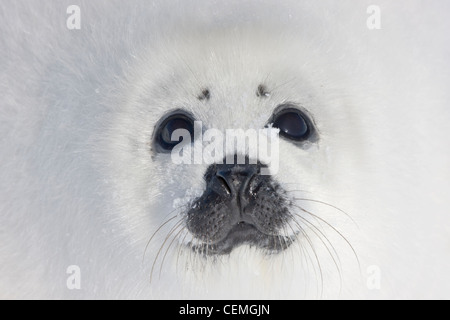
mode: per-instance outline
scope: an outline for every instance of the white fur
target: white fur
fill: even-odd
[[[245,1],[159,1],[80,1],[82,30],[68,30],[65,25],[66,9],[72,2],[13,1],[1,4],[0,147],[0,297],[5,298],[449,298],[450,265],[449,166],[449,77],[446,5],[420,1],[380,2],[382,30],[367,30],[366,23],[368,2],[333,1]],[[294,196],[324,201],[347,212],[314,201],[301,204],[321,219],[297,211],[320,229],[319,233],[302,222],[316,253],[304,238],[280,255],[265,255],[256,249],[242,246],[228,256],[204,259],[187,250],[178,250],[181,235],[170,244],[180,229],[170,232],[185,212],[178,206],[189,201],[204,188],[203,173],[207,165],[174,165],[168,155],[151,155],[150,144],[155,124],[169,109],[187,108],[209,128],[262,128],[276,106],[287,101],[296,102],[313,114],[320,138],[318,143],[302,149],[282,140],[280,144],[280,168],[276,179]],[[81,267],[81,290],[68,290],[66,268],[72,264]],[[381,272],[380,290],[368,290],[368,267],[375,265]],[[258,84],[265,83],[272,95],[266,99],[255,97]],[[210,102],[198,101],[197,96],[205,86],[212,92]],[[149,239],[162,223],[174,215],[179,215],[161,228],[145,249]]]

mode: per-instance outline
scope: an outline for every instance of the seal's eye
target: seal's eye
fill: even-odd
[[[181,111],[179,112],[172,113],[162,120],[156,129],[155,140],[155,146],[157,152],[168,152],[172,150],[175,146],[183,141],[183,137],[188,133],[191,140],[192,140],[194,136],[194,121],[192,117],[188,114]],[[177,138],[172,142],[172,136],[177,129],[184,129],[181,131],[176,132],[174,137]]]
[[[298,141],[302,141],[307,139],[311,136],[312,127],[311,123],[307,116],[301,111],[297,109],[293,108],[285,108],[280,111],[274,114],[272,118],[272,126],[280,129],[280,135],[292,140]]]

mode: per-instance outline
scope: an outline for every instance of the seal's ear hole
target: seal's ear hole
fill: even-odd
[[[202,90],[201,94],[199,94],[197,98],[202,101],[203,100],[209,100],[211,96],[210,92],[208,88],[206,88]]]
[[[269,97],[270,95],[270,93],[265,85],[261,84],[260,84],[257,89],[256,94],[259,97]]]

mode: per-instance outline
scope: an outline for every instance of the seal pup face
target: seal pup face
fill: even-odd
[[[338,261],[336,247],[349,248],[349,243],[334,226],[337,220],[342,226],[351,220],[335,206],[341,190],[347,190],[346,200],[351,199],[350,188],[341,177],[351,177],[357,162],[359,143],[358,127],[351,115],[352,103],[335,91],[340,82],[330,81],[332,72],[322,73],[317,53],[308,53],[299,49],[294,42],[278,37],[269,37],[267,33],[252,32],[247,35],[219,34],[181,39],[152,50],[150,56],[137,57],[137,68],[129,74],[123,89],[127,94],[121,101],[112,124],[115,149],[113,156],[117,183],[113,183],[116,189],[118,205],[125,230],[135,242],[141,244],[154,274],[159,266],[161,275],[170,265],[176,269],[204,257],[209,261],[229,257],[239,264],[233,254],[247,250],[259,259],[276,259],[287,255],[314,265],[318,271],[318,260],[323,255],[334,269]],[[208,134],[212,132],[225,134],[230,130],[276,130],[278,138],[277,161],[266,157],[254,157],[246,148],[244,152],[225,146],[222,153],[211,161],[175,162],[174,155],[180,154],[179,146],[193,145],[191,157],[195,159],[195,145],[199,139],[198,132],[203,134],[200,145],[206,149],[204,142],[215,141]],[[275,144],[271,139],[266,150]],[[327,262],[322,262],[319,267],[323,269]],[[180,135],[184,131],[190,138]]]
[[[269,171],[268,165],[237,153],[232,148],[225,158],[211,164],[207,167],[203,176],[205,187],[201,195],[191,201],[187,206],[184,225],[197,242],[191,244],[193,250],[205,254],[221,254],[230,253],[235,247],[245,244],[258,247],[268,252],[277,252],[288,248],[295,239],[298,232],[291,225],[295,219],[290,211],[293,205],[284,189],[272,175],[263,174],[264,169]],[[182,151],[191,154],[192,137],[194,137],[195,120],[193,115],[183,109],[170,112],[161,119],[155,128],[152,144],[152,148],[157,153],[175,152],[176,147],[185,143],[188,149]],[[305,111],[301,110],[292,103],[285,103],[275,108],[266,125],[276,129],[284,139],[300,147],[306,143],[317,141],[317,134],[312,121]],[[186,130],[188,141],[173,141],[174,133],[178,130]],[[260,84],[255,92],[261,100],[270,96],[265,86]],[[206,89],[199,95],[198,100],[210,100],[212,94]],[[245,144],[247,135],[242,129],[237,137]],[[214,153],[223,153],[224,150],[214,150]],[[249,141],[248,148],[257,141]],[[220,142],[218,149],[225,145]],[[193,163],[189,156],[187,162]],[[274,154],[279,149],[270,151]],[[258,156],[258,150],[253,154]]]

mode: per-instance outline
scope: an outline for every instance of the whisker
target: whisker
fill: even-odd
[[[337,210],[342,213],[348,218],[359,228],[358,224],[356,223],[348,213],[338,207],[328,203],[324,201],[314,199],[302,198],[293,198],[294,200],[301,201],[306,201],[318,203],[331,207]]]
[[[183,226],[183,224],[179,224],[179,225],[174,231],[181,226],[183,227],[176,233],[166,250],[164,255],[160,266],[159,277],[160,279],[161,275],[163,266],[166,256],[169,251],[170,248],[174,242],[178,237],[180,233],[184,230],[185,230],[186,227]]]
[[[315,275],[315,279],[317,279],[317,272],[312,258],[311,255],[304,244],[303,245],[303,241],[299,241],[300,247],[303,254],[302,255],[305,259],[305,264],[308,270],[307,269],[307,273],[305,269],[304,274],[305,276],[309,274],[310,270],[310,264],[313,268],[313,271]],[[304,236],[305,231],[304,230],[300,230],[301,234]],[[306,279],[309,279],[309,277],[306,277]],[[306,287],[306,282],[305,284],[305,289]]]
[[[325,234],[313,224],[305,218],[297,214],[295,214],[298,218],[302,219],[305,223],[307,223],[308,228],[314,233],[321,242],[325,248],[332,259],[335,266],[338,272],[340,280],[340,287],[342,287],[342,283],[341,262],[339,256],[334,246]],[[293,217],[294,222],[298,225],[298,221]],[[324,239],[328,242],[328,246],[327,244],[324,240]],[[329,245],[331,247],[331,251],[329,247]],[[334,256],[333,254],[334,251]]]
[[[167,241],[172,233],[173,233],[174,229],[175,227],[175,229],[182,223],[182,219],[176,223],[176,224],[169,232],[169,233],[166,237],[163,243],[160,247],[153,262],[150,275],[150,284],[152,281],[153,273],[155,265],[160,254]]]
[[[295,232],[289,220],[290,219],[285,218],[282,220],[285,220],[285,224],[290,228],[294,236],[297,237],[297,232]],[[291,258],[293,262],[295,264],[296,259],[294,258],[294,254],[292,250],[290,250],[291,256]],[[287,233],[285,229],[285,231],[286,235]],[[294,264],[294,269],[295,269],[295,265]],[[289,247],[291,244],[293,243],[289,244]],[[283,228],[286,229],[285,227]],[[292,239],[291,241],[293,241]]]
[[[340,263],[339,255],[338,254],[333,245],[326,235],[316,226],[304,217],[296,213],[294,213],[297,217],[301,219],[306,223],[308,224],[308,226],[311,230],[321,241],[327,249],[329,252],[334,261],[334,259],[333,255],[328,249],[328,248],[327,244],[323,241],[322,236],[328,243],[328,244],[332,249],[335,255],[339,262]],[[295,222],[297,222],[294,216],[293,218]]]
[[[306,231],[292,215],[290,217],[291,219],[299,229],[307,240],[310,246],[313,251],[316,258],[316,262],[318,263],[319,270],[321,271],[321,268],[319,260],[311,241],[310,242],[310,238],[306,233]],[[305,252],[307,252],[312,265],[313,265],[315,274],[317,275],[316,269],[315,269],[313,261],[308,251]],[[320,272],[321,278],[321,292],[324,292],[323,291],[323,277],[321,272]],[[317,236],[317,234],[309,227],[316,235]],[[322,240],[318,235],[318,237],[322,242]],[[319,294],[321,295],[323,293]]]
[[[290,83],[296,80],[296,77],[294,77],[289,80],[271,89],[273,90],[270,91],[275,91],[277,89]]]
[[[178,217],[178,214],[176,214],[161,224],[157,229],[152,235],[148,241],[145,247],[143,255],[142,263],[144,263],[145,257],[146,252],[148,247],[150,243],[154,237],[164,226],[177,217]],[[171,212],[171,213],[175,211],[176,209]]]
[[[182,240],[181,239],[181,244],[179,245],[177,257],[176,262],[176,266],[178,269],[178,264],[180,253],[181,255],[181,250],[185,241],[186,238],[189,233],[189,230],[186,228],[185,227],[186,232]]]
[[[310,238],[305,231],[305,230],[302,229],[302,233],[304,238],[305,238],[309,245],[312,251],[315,258],[315,260],[319,269],[320,281],[320,288],[321,286],[320,292],[320,296],[322,296],[323,292],[323,274],[320,262],[314,247]],[[312,265],[314,269],[316,276],[317,278],[317,273],[315,265],[311,256],[309,253],[309,250],[306,250],[310,259]]]
[[[314,214],[298,205],[293,205],[298,208],[302,211],[309,214],[310,215],[323,222],[338,234],[348,245],[352,251],[357,261],[359,268],[361,268],[359,259],[357,254],[354,248],[350,243],[346,237],[338,230],[324,219]]]
[[[313,192],[303,189],[292,189],[290,190],[286,189],[283,191],[288,192],[299,192],[312,194]],[[283,185],[293,184],[298,185],[298,183],[283,183]]]

